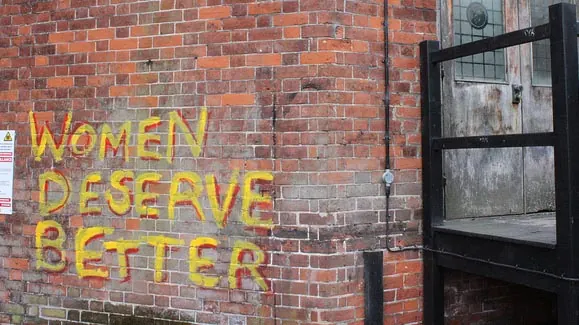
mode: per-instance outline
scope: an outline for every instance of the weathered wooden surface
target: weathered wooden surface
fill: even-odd
[[[445,153],[445,174],[446,180],[445,198],[447,219],[515,213],[523,213],[523,169],[522,148],[509,149],[451,150]],[[444,64],[445,77],[443,83],[443,128],[444,136],[471,136],[522,133],[522,119],[519,105],[512,104],[511,83],[520,83],[519,54],[517,47],[506,49],[506,80],[478,82],[462,80],[455,80],[455,65],[452,61]],[[452,19],[452,4],[450,0],[447,6],[443,6],[441,13],[442,47],[451,46],[453,38]],[[516,4],[505,0],[505,32],[517,30]]]
[[[445,221],[443,225],[437,227],[437,229],[454,232],[467,233],[477,236],[481,236],[494,239],[523,242],[530,244],[536,243],[551,246],[556,244],[556,240],[555,213],[535,213],[537,214],[518,215],[478,218],[474,218],[450,220]]]
[[[465,150],[453,150],[445,153],[445,174],[446,180],[445,197],[446,219],[500,215],[554,210],[554,164],[552,147],[529,148]],[[510,48],[505,51],[506,59],[506,77],[504,81],[479,81],[455,80],[455,63],[449,62],[444,64],[443,97],[443,128],[444,136],[467,136],[543,132],[552,131],[552,100],[550,87],[532,85],[532,47],[529,44]],[[519,29],[531,26],[529,0],[509,1],[504,0],[505,32]],[[452,10],[452,1],[448,1],[441,9],[441,32],[442,46],[447,47],[453,45]],[[523,85],[522,103],[512,104],[512,85]]]

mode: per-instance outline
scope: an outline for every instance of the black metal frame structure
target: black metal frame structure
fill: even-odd
[[[424,292],[424,323],[428,325],[444,325],[444,304],[443,271],[446,267],[552,292],[557,295],[558,324],[579,324],[579,95],[576,5],[561,3],[549,7],[549,22],[543,25],[512,32],[486,39],[441,50],[437,41],[425,41],[420,44],[421,58],[423,180]],[[443,171],[443,150],[454,149],[512,147],[528,147],[533,146],[550,146],[554,147],[556,203],[556,245],[538,245],[532,242],[512,241],[444,231],[439,228],[444,222]],[[552,68],[553,132],[512,135],[502,135],[450,138],[442,138],[441,62],[466,56],[536,41],[550,38]]]

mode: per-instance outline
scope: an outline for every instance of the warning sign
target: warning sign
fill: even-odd
[[[13,190],[14,168],[15,136],[15,132],[13,131],[0,130],[0,214],[13,214]]]

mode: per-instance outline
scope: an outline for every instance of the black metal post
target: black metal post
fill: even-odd
[[[432,144],[434,138],[440,138],[442,134],[441,93],[441,81],[440,64],[432,62],[432,54],[439,50],[439,41],[425,41],[420,44],[422,119],[422,150],[423,172],[423,243],[426,248],[434,248],[434,237],[433,226],[443,222],[443,177],[442,150],[433,148]],[[424,308],[424,325],[444,324],[444,291],[442,270],[437,264],[434,253],[426,249],[424,253],[424,280],[423,284]]]
[[[559,271],[567,277],[579,277],[579,260],[576,255],[579,248],[579,132],[579,92],[577,42],[576,6],[566,3],[561,3],[549,7],[549,16],[551,28],[552,96],[553,100],[553,117],[554,129],[557,139],[554,150],[555,156],[556,221],[557,235],[557,263]],[[558,288],[558,324],[579,324],[579,303],[577,286],[571,282]]]
[[[363,252],[364,266],[365,293],[364,298],[365,315],[364,324],[367,325],[372,325],[383,324],[384,306],[383,267],[383,254],[380,250],[379,252]]]

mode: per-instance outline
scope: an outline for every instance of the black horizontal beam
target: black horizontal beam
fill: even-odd
[[[432,53],[432,63],[437,63],[471,55],[499,49],[522,44],[546,39],[550,37],[550,25],[548,24],[538,26],[515,31],[508,33],[485,39],[451,47]]]
[[[522,285],[548,292],[555,292],[561,286],[568,286],[569,283],[546,276],[535,273],[526,273],[516,269],[503,267],[481,261],[475,261],[450,255],[439,254],[435,257],[439,266],[450,269],[456,270],[511,283]]]
[[[425,248],[434,255],[434,260],[437,265],[446,268],[471,273],[504,281],[523,285],[547,291],[554,292],[562,285],[568,286],[577,281],[562,276],[557,271],[557,264],[552,262],[557,259],[557,251],[554,245],[550,248],[487,238],[472,236],[466,233],[461,234],[452,232],[446,232],[441,229],[435,229],[435,238],[433,248]]]
[[[434,138],[432,144],[433,149],[437,150],[444,149],[465,149],[488,148],[522,147],[554,146],[556,138],[554,133],[549,132],[547,133],[535,133],[519,134],[503,135],[481,136],[442,138]]]

